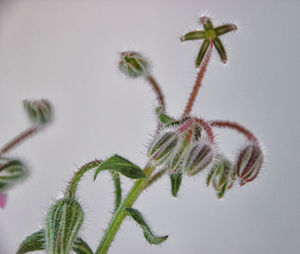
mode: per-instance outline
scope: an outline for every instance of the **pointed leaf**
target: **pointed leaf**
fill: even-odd
[[[217,36],[227,33],[231,31],[237,30],[237,26],[233,24],[225,24],[220,26],[219,26],[215,28],[215,33],[216,31]]]
[[[144,178],[146,177],[144,173],[141,168],[122,157],[118,155],[114,155],[105,161],[97,168],[94,176],[94,180],[100,172],[104,170],[110,170],[118,172],[125,176],[126,176],[132,179]]]
[[[89,246],[82,238],[78,237],[77,237],[72,248],[75,253],[78,254],[93,254],[93,252]]]
[[[45,248],[45,230],[41,230],[37,232],[36,232],[29,236],[25,238],[25,239],[21,244],[16,254],[22,254],[31,252],[35,251],[44,250]]]
[[[193,31],[191,32],[190,32],[181,37],[181,41],[192,40],[204,39],[205,37],[205,32],[203,31]]]
[[[171,185],[171,190],[173,197],[177,197],[177,194],[180,188],[182,180],[182,173],[175,173],[170,175]]]
[[[173,122],[177,120],[173,118],[168,116],[169,115],[167,115],[162,111],[162,107],[160,106],[155,109],[156,115],[161,123],[164,124],[168,124]]]
[[[207,17],[204,18],[204,24],[203,22],[204,28],[206,31],[207,31],[211,29],[213,29],[213,25],[211,19]]]
[[[220,39],[219,38],[215,38],[213,41],[213,43],[218,52],[223,63],[226,63],[227,61],[227,57],[225,49]]]
[[[209,41],[205,39],[203,42],[197,57],[196,62],[196,67],[199,67],[208,49],[210,43]]]
[[[156,245],[160,244],[165,241],[168,237],[167,235],[165,236],[158,236],[154,235],[149,227],[145,221],[145,220],[142,215],[137,209],[129,208],[125,208],[125,209],[134,221],[142,228],[144,235],[145,239],[151,244],[155,244]]]

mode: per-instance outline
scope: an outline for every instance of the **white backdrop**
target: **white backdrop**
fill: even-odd
[[[226,22],[236,22],[239,28],[238,32],[222,36],[229,56],[229,63],[223,67],[215,51],[193,112],[206,118],[235,120],[247,126],[261,138],[267,153],[267,162],[263,171],[255,182],[240,188],[236,185],[221,201],[216,199],[214,191],[205,187],[204,174],[194,178],[185,177],[179,199],[171,198],[168,177],[163,179],[141,196],[135,206],[142,211],[156,233],[171,235],[161,247],[147,245],[138,226],[128,219],[123,225],[109,253],[200,253],[211,254],[294,253],[300,246],[299,163],[300,126],[299,107],[299,24],[299,1],[218,1],[214,0],[180,1],[149,1],[31,0],[1,0],[0,5],[0,145],[30,125],[20,103],[23,98],[49,98],[55,107],[55,120],[48,128],[13,151],[10,156],[24,158],[30,167],[31,175],[25,182],[9,192],[8,203],[5,209],[0,211],[0,254],[13,254],[25,236],[38,230],[43,225],[46,211],[52,201],[59,196],[73,171],[82,164],[95,158],[103,159],[117,152],[143,167],[146,161],[146,147],[155,128],[156,123],[153,112],[156,102],[151,90],[143,80],[134,81],[124,78],[117,69],[118,53],[123,50],[132,49],[139,50],[150,59],[153,65],[153,74],[161,84],[166,95],[168,113],[180,117],[195,78],[194,60],[201,42],[180,43],[179,36],[190,30],[199,28],[197,21],[203,11],[208,11],[216,25]],[[90,174],[80,186],[80,200],[86,212],[86,219],[81,234],[95,250],[111,215],[113,199],[111,178],[109,174],[103,172],[94,184]],[[242,139],[238,134],[222,131],[217,140],[232,159]],[[131,185],[131,181],[123,179],[123,185],[127,191]]]

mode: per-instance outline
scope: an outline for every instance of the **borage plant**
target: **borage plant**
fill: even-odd
[[[263,161],[263,154],[257,139],[249,130],[235,122],[215,120],[208,120],[190,115],[196,97],[201,84],[214,47],[219,54],[222,62],[226,63],[227,59],[225,50],[219,37],[224,34],[237,29],[234,24],[225,24],[214,28],[210,18],[204,16],[199,20],[205,29],[190,32],[181,37],[181,41],[194,40],[204,40],[196,59],[196,65],[199,69],[195,83],[181,118],[174,118],[166,114],[164,97],[158,84],[149,71],[149,64],[141,54],[133,51],[121,53],[119,67],[122,72],[129,77],[134,78],[143,77],[152,87],[157,96],[159,106],[155,109],[158,120],[158,127],[153,141],[148,147],[148,161],[143,169],[119,155],[115,155],[105,160],[94,160],[84,165],[76,171],[65,190],[64,197],[56,201],[49,209],[43,229],[27,237],[21,244],[17,253],[20,254],[38,250],[44,250],[49,254],[65,254],[73,252],[80,254],[89,254],[94,253],[85,241],[78,235],[84,219],[84,212],[77,198],[77,187],[82,177],[87,171],[95,169],[94,178],[102,171],[107,170],[111,173],[115,189],[115,205],[112,218],[95,253],[100,254],[107,253],[125,217],[129,216],[140,226],[147,241],[151,244],[159,244],[165,241],[168,237],[167,235],[159,236],[155,235],[146,222],[141,212],[132,206],[143,191],[163,176],[168,175],[170,179],[172,196],[176,197],[184,175],[193,176],[203,170],[207,170],[207,185],[212,185],[216,191],[218,198],[222,198],[227,190],[232,188],[237,179],[241,186],[254,180],[260,171]],[[247,141],[243,148],[239,151],[235,162],[232,162],[223,155],[216,146],[214,128],[227,128],[232,129],[244,135]],[[120,182],[120,175],[136,179],[131,189],[123,199],[122,190]]]

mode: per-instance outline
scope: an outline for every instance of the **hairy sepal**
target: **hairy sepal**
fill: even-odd
[[[45,230],[43,229],[30,235],[26,237],[22,243],[21,243],[19,248],[16,254],[21,254],[28,253],[45,249]]]

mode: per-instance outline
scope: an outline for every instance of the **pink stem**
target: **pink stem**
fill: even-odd
[[[201,119],[197,119],[197,120],[202,126],[206,132],[208,136],[209,142],[213,144],[214,142],[214,135],[211,127],[210,124],[208,124],[205,120]]]

